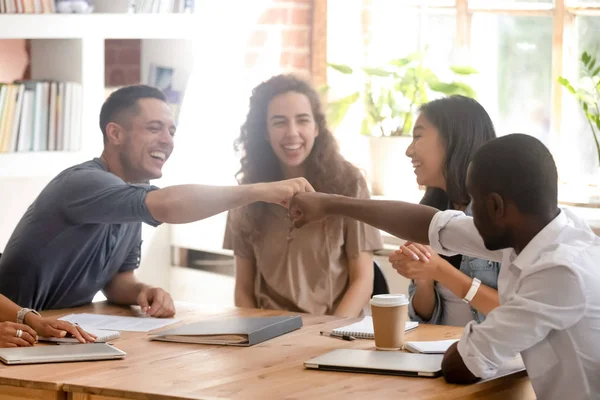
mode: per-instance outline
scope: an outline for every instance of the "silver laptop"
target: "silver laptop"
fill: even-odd
[[[387,351],[344,349],[338,349],[304,362],[305,368],[332,371],[366,373],[407,376],[430,377],[437,377],[441,375],[441,365],[444,354],[421,354],[407,353],[399,351]]]
[[[48,363],[86,361],[121,359],[125,357],[126,353],[106,343],[91,343],[89,344],[80,344],[58,345],[41,346],[10,348],[4,348],[0,349],[0,359],[3,363],[11,365],[25,364]]]

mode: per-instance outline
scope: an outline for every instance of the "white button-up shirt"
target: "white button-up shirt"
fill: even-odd
[[[473,321],[466,325],[464,333],[458,345],[458,350],[467,368],[477,377],[486,378],[493,376],[501,365],[521,354],[537,398],[563,400],[600,399],[600,240],[583,221],[564,208],[557,217],[539,232],[518,255],[512,248],[494,252],[487,250],[470,217],[456,211],[437,212],[428,230],[431,247],[441,254],[450,255],[457,253],[502,262],[498,280],[499,306],[488,314],[486,320],[480,324]]]

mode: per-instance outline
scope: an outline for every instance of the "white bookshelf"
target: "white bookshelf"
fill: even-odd
[[[31,79],[44,79],[76,82],[82,85],[82,116],[81,149],[76,152],[46,152],[0,153],[0,177],[54,176],[66,167],[99,155],[102,148],[102,136],[98,126],[98,115],[105,96],[105,39],[143,39],[142,47],[149,49],[150,57],[142,50],[142,83],[147,75],[147,64],[156,60],[163,53],[165,59],[171,47],[194,37],[193,31],[198,28],[197,15],[187,14],[0,14],[0,39],[31,39]],[[159,40],[169,44],[160,45],[155,50],[152,44]],[[184,65],[184,69],[190,72],[192,65]],[[144,47],[144,42],[152,43]]]
[[[192,14],[35,14],[0,14],[0,38],[59,39],[89,38],[93,37],[105,39],[181,39],[192,38],[198,29],[197,16]]]

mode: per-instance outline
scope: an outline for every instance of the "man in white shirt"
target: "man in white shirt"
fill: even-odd
[[[432,208],[400,202],[350,199],[345,197],[319,194],[298,195],[289,209],[297,227],[333,214],[354,218],[403,238],[420,243],[430,243],[434,250],[449,255],[458,253],[502,262],[498,283],[500,306],[492,310],[482,324],[468,323],[460,341],[449,349],[444,358],[442,367],[446,380],[453,383],[468,383],[493,376],[501,365],[521,354],[537,397],[541,399],[600,399],[600,346],[596,343],[600,338],[600,240],[585,223],[570,212],[557,208],[557,175],[555,163],[548,149],[535,138],[520,133],[495,139],[480,148],[471,162],[467,185],[472,201],[473,219],[457,211],[439,212]],[[464,291],[465,301],[476,301],[478,284],[475,279]]]

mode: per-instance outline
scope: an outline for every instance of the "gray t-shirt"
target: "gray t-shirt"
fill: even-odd
[[[63,171],[48,184],[28,209],[15,229],[0,259],[0,292],[21,306],[41,310],[74,307],[91,302],[95,294],[99,291],[118,273],[134,270],[139,266],[141,242],[141,221],[156,227],[160,223],[154,219],[144,203],[147,192],[158,188],[145,184],[129,184],[107,170],[103,162],[97,158]]]

